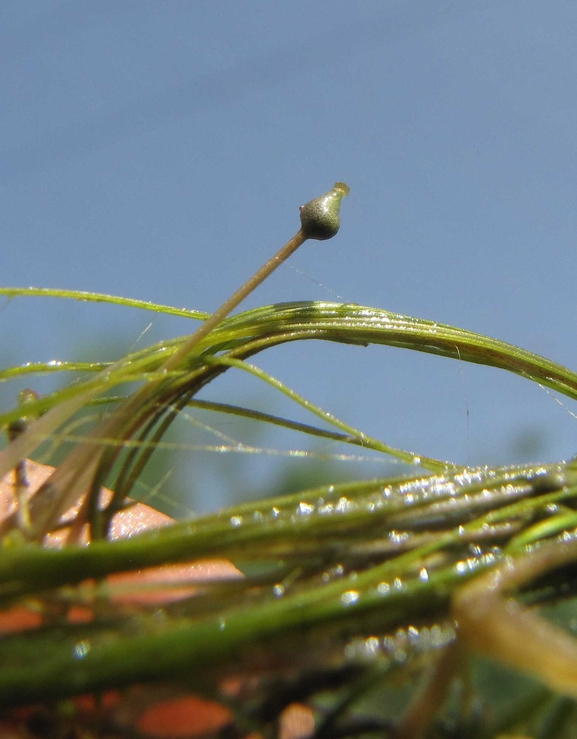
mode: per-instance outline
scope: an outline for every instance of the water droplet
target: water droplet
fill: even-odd
[[[457,572],[457,574],[462,575],[466,573],[468,569],[466,562],[461,561],[456,564],[455,568]]]
[[[380,650],[380,646],[379,639],[373,636],[365,639],[365,650],[368,656],[372,656],[377,654]]]
[[[334,510],[334,505],[330,503],[328,503],[321,505],[318,509],[318,513],[322,515],[331,514]]]
[[[79,641],[74,647],[74,659],[81,659],[85,658],[91,649],[90,641],[86,640]]]
[[[418,646],[420,639],[420,630],[415,627],[411,625],[407,630],[407,634],[409,643],[413,646]]]
[[[409,540],[410,536],[408,532],[399,532],[394,530],[389,533],[389,539],[392,544],[401,544]]]
[[[309,504],[305,502],[300,502],[298,508],[298,512],[302,515],[309,515],[313,513],[315,509],[314,505]]]
[[[338,502],[336,509],[339,512],[347,512],[353,507],[351,501],[345,497],[341,497]]]
[[[355,604],[359,600],[360,596],[359,591],[353,590],[349,590],[341,595],[341,602],[343,606],[347,606]]]

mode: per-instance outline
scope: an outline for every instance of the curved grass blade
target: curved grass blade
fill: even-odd
[[[16,288],[0,287],[0,295],[5,295],[9,300],[18,297],[52,297],[72,299],[83,302],[89,302],[106,303],[156,312],[171,315],[201,320],[206,320],[210,314],[190,309],[181,309],[166,305],[153,303],[149,301],[140,300],[86,291],[30,287],[24,288]]]

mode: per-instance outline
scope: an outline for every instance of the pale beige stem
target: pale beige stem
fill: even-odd
[[[180,349],[176,352],[162,365],[161,370],[169,371],[176,368],[186,355],[206,337],[253,291],[281,264],[299,248],[308,237],[301,228],[295,236],[291,239],[230,297],[191,335]]]
[[[452,610],[458,626],[459,640],[475,651],[532,676],[553,690],[577,699],[577,640],[568,633],[547,621],[534,610],[524,607],[510,597],[509,592],[550,571],[577,560],[577,541],[567,543],[553,542],[528,555],[512,558],[487,574],[458,589],[453,599]]]
[[[160,379],[144,385],[123,402],[110,417],[105,419],[91,432],[86,441],[72,451],[30,503],[30,520],[32,537],[40,539],[52,528],[64,511],[74,504],[90,487],[100,464],[107,442],[116,442],[142,411],[143,407],[152,400],[164,380]],[[257,287],[307,239],[327,240],[336,234],[340,225],[339,215],[340,201],[350,192],[346,183],[338,182],[331,191],[301,207],[301,229],[268,261],[209,317],[159,369],[165,372],[176,369],[197,346]],[[21,443],[23,456],[34,447],[39,429],[35,423],[15,444]],[[52,430],[60,418],[51,416],[60,409],[56,408],[46,414],[44,424]],[[62,420],[70,416],[80,399],[76,398],[71,401],[72,412],[67,407]],[[13,523],[12,519],[7,519],[2,526],[5,532]],[[87,400],[100,391],[98,388],[87,394]],[[22,457],[16,456],[16,462]]]
[[[107,440],[116,440],[124,425],[153,397],[162,379],[142,386],[134,393],[108,418],[103,420],[90,435],[86,442],[74,449],[57,469],[43,488],[30,502],[30,521],[34,538],[41,539],[50,531],[62,515],[89,487],[99,465]],[[168,372],[177,367],[192,350],[215,328],[258,286],[308,238],[302,229],[270,259],[205,321],[189,338],[180,349],[165,362],[160,369]],[[12,521],[5,521],[5,527],[10,525]]]

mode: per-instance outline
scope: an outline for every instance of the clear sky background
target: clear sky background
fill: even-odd
[[[572,0],[293,0],[282,2],[223,0],[4,0],[0,5],[0,232],[2,285],[56,287],[111,293],[210,312],[298,229],[298,206],[343,180],[351,186],[339,235],[330,242],[309,242],[246,302],[245,307],[291,300],[346,300],[460,326],[516,344],[576,369],[577,339],[575,276],[577,272],[577,4]],[[363,348],[308,342],[260,354],[257,363],[324,408],[390,444],[461,463],[479,464],[568,458],[577,451],[577,406],[567,399],[562,406],[535,383],[495,370],[392,348]],[[192,324],[132,310],[49,299],[21,298],[0,303],[1,364],[54,359],[109,358],[167,336],[190,332]],[[218,504],[223,496],[209,467],[224,468],[263,490],[283,459],[190,452],[184,467],[204,458],[203,483],[196,482],[194,508]],[[203,396],[312,420],[254,381],[231,373],[206,390]],[[166,493],[188,487],[180,471],[164,485]],[[0,387],[3,408],[15,403],[15,387]],[[306,447],[306,439],[293,435],[285,448]],[[383,470],[368,462],[361,474],[372,477]],[[28,382],[46,392],[47,379]]]

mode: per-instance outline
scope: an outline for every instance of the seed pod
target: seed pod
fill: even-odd
[[[320,240],[330,239],[338,232],[340,225],[340,206],[342,198],[348,194],[350,190],[344,182],[337,182],[332,190],[300,207],[301,226],[306,238]]]

